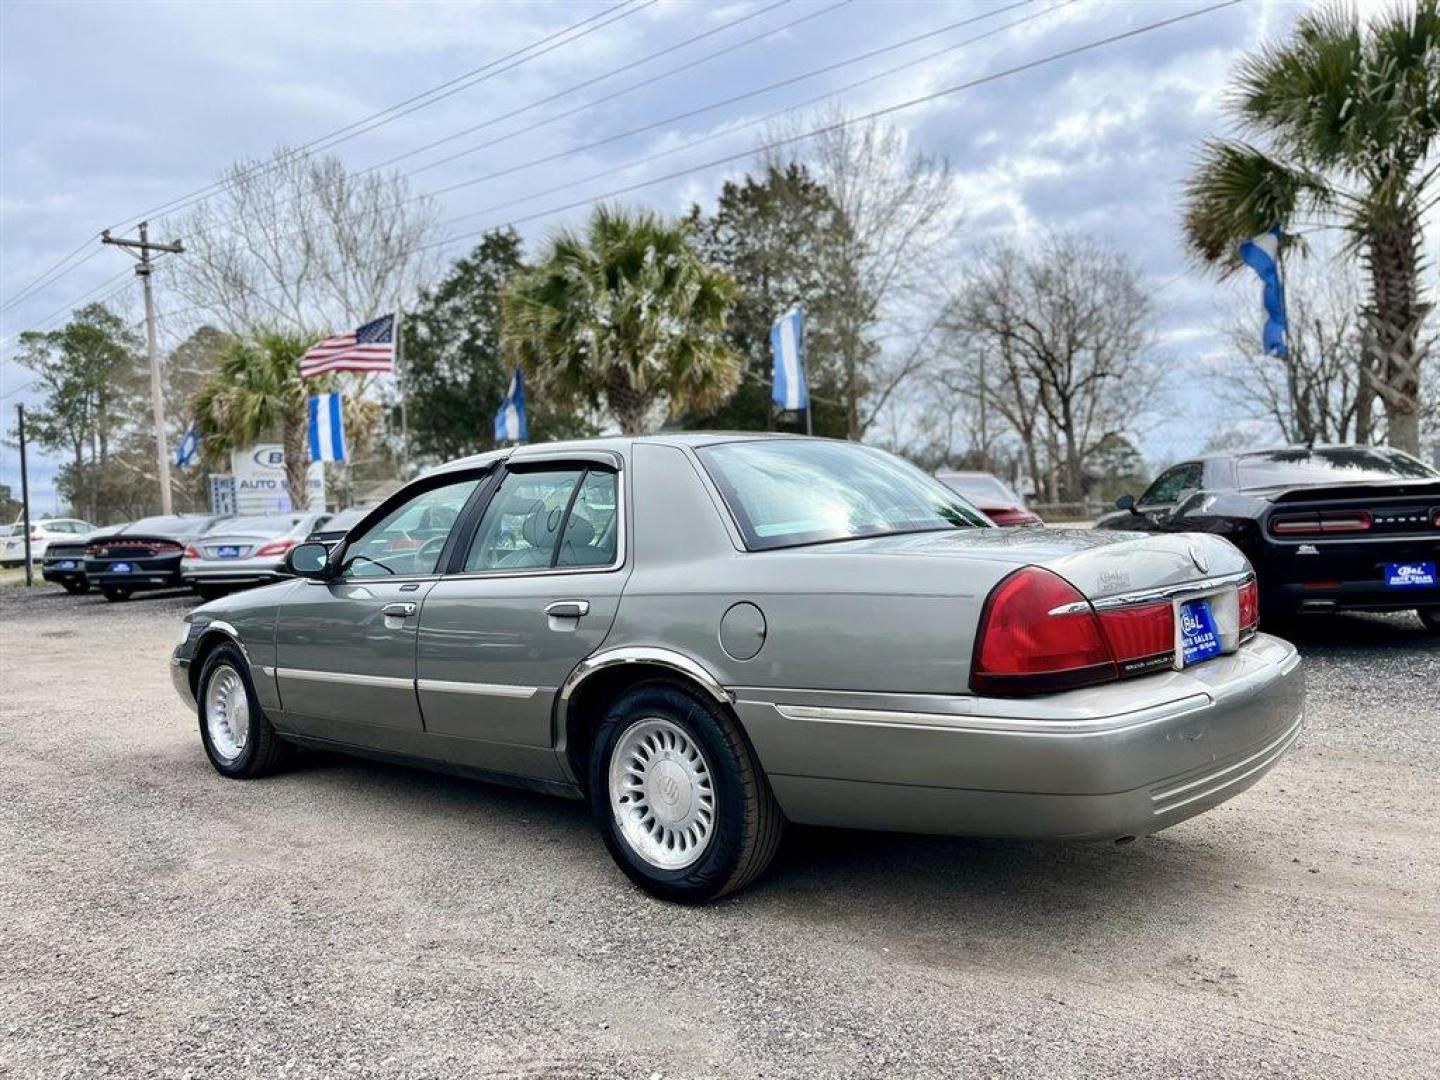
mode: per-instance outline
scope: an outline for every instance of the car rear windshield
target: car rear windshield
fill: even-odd
[[[995,476],[980,474],[974,475],[942,474],[937,478],[948,487],[969,499],[980,499],[1018,503],[1020,499]]]
[[[1403,454],[1381,448],[1355,447],[1306,449],[1302,448],[1271,451],[1239,456],[1236,460],[1238,486],[1243,489],[1405,479],[1428,479],[1440,477],[1439,473],[1415,459]]]
[[[262,536],[280,536],[290,531],[302,519],[299,515],[267,515],[261,516],[232,518],[216,522],[207,532],[214,535],[227,534]]]
[[[192,535],[201,531],[207,519],[203,517],[159,516],[139,520],[122,528],[121,532],[133,535],[158,535],[164,537],[176,537]]]
[[[889,534],[987,526],[984,517],[950,489],[900,458],[852,443],[779,439],[723,443],[699,448],[697,454],[721,493],[749,548],[755,550]]]

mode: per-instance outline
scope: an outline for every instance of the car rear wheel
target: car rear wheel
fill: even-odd
[[[282,768],[294,749],[278,736],[259,705],[245,660],[239,649],[225,644],[209,655],[202,669],[197,695],[199,726],[203,746],[214,768],[225,777],[236,779],[250,779],[265,776]]]
[[[63,587],[69,594],[82,594],[88,592],[88,585],[85,581],[66,580],[61,583]]]
[[[127,601],[131,595],[131,590],[126,588],[104,587],[101,590],[106,600],[110,602],[120,602]]]
[[[1440,632],[1440,607],[1418,608],[1417,613],[1423,625],[1431,632]]]
[[[590,757],[589,786],[591,806],[604,843],[621,869],[640,887],[662,899],[691,903],[703,902],[747,886],[764,871],[773,858],[783,833],[784,819],[751,747],[734,719],[723,708],[671,682],[649,682],[630,689],[616,701],[596,731]]]

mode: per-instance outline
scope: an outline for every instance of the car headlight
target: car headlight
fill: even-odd
[[[197,624],[186,622],[182,622],[177,639],[177,644],[182,645],[186,643],[189,639]]]

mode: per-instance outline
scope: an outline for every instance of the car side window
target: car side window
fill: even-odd
[[[352,578],[428,575],[434,573],[445,543],[465,504],[480,482],[479,478],[468,478],[426,490],[400,505],[368,529],[347,547],[340,573],[343,577]]]
[[[590,566],[607,566],[615,560],[619,527],[617,489],[617,476],[614,472],[592,469],[586,474],[575,499],[563,532],[557,557],[554,565],[558,567]]]
[[[571,468],[509,473],[489,504],[464,563],[464,573],[504,572],[553,567],[567,513],[584,470]]]
[[[1186,463],[1174,467],[1163,473],[1145,492],[1138,501],[1137,505],[1142,507],[1163,506],[1174,504],[1183,492],[1200,489],[1202,478],[1202,466],[1198,463]]]

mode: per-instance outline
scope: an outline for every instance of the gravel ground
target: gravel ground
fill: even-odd
[[[1298,629],[1311,683],[1305,740],[1261,785],[1217,810],[1132,846],[1048,846],[796,829],[769,877],[747,892],[699,911],[660,904],[635,891],[610,864],[580,805],[406,769],[327,757],[260,784],[227,783],[211,770],[168,680],[166,657],[187,598],[147,598],[125,604],[0,588],[0,1075],[20,1077],[692,1077],[1438,1076],[1434,1020],[1440,1015],[1439,642],[1410,617],[1347,617]]]

